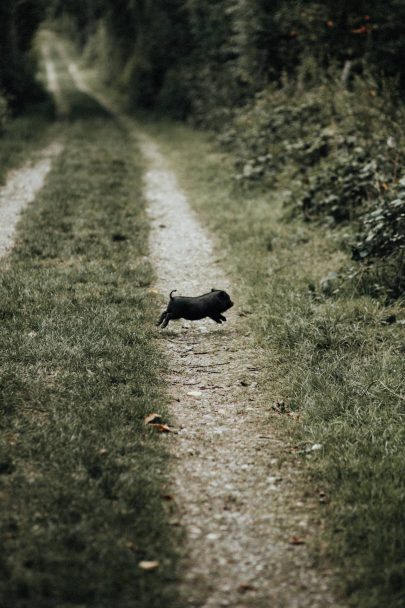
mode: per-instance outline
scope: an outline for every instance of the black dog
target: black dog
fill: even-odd
[[[166,309],[161,315],[156,326],[162,324],[162,328],[165,328],[171,320],[176,320],[182,318],[189,320],[199,320],[208,317],[220,324],[227,319],[221,314],[233,306],[233,302],[225,291],[212,289],[210,292],[197,297],[171,296],[177,290],[173,290],[170,294],[170,300]]]

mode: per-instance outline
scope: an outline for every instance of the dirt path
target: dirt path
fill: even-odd
[[[48,146],[37,154],[37,160],[33,162],[32,160],[17,170],[13,170],[8,173],[5,186],[0,189],[0,256],[4,255],[12,246],[14,241],[16,225],[21,212],[25,206],[32,202],[37,194],[43,186],[46,178],[52,166],[52,162],[55,157],[61,153],[63,146],[60,142],[53,142]]]
[[[53,160],[62,152],[64,145],[59,141],[54,141],[45,148],[36,153],[34,157],[18,169],[11,170],[7,176],[5,186],[0,189],[0,256],[5,255],[12,247],[14,242],[16,226],[23,209],[32,202],[45,183],[46,178],[52,166]],[[50,58],[50,46],[46,43],[43,48],[43,54],[48,88],[54,97],[58,115],[65,115],[68,111],[68,107],[62,97],[54,64]]]
[[[328,589],[328,580],[312,570],[305,545],[293,545],[288,542],[291,537],[305,537],[309,532],[304,504],[297,504],[292,481],[293,475],[286,467],[279,469],[279,457],[283,448],[268,425],[268,406],[258,386],[258,357],[244,323],[233,309],[226,314],[229,319],[225,326],[217,326],[211,321],[172,323],[169,331],[160,333],[170,362],[171,410],[180,431],[169,439],[175,464],[174,492],[188,540],[182,567],[184,578],[182,590],[186,605],[217,608],[221,606],[244,607],[248,606],[297,607],[337,606]],[[174,287],[183,295],[196,295],[215,287],[233,289],[215,258],[211,241],[190,209],[186,199],[155,143],[141,135],[141,148],[149,164],[145,179],[145,193],[148,199],[152,224],[150,247],[158,278],[156,286],[165,297]]]
[[[294,473],[286,466],[279,466],[284,447],[268,426],[268,404],[260,388],[260,354],[255,349],[243,320],[237,316],[237,306],[227,314],[228,322],[220,327],[209,321],[173,323],[159,335],[171,369],[167,382],[170,386],[171,410],[179,433],[166,436],[173,461],[172,493],[178,507],[179,523],[185,530],[187,538],[180,567],[183,605],[190,606],[245,608],[249,607],[296,608],[338,607],[330,591],[330,582],[325,575],[312,569],[306,545],[290,543],[291,537],[309,537],[314,531],[309,529],[307,507],[298,500],[294,486]],[[228,289],[233,296],[232,286],[215,257],[211,240],[199,223],[155,142],[127,117],[117,114],[118,120],[130,130],[140,146],[148,166],[145,176],[145,195],[148,199],[151,222],[150,250],[157,276],[156,287],[165,299],[173,288],[186,295],[197,295],[213,287]],[[92,93],[77,68],[61,47],[60,52],[77,87],[88,94]],[[93,97],[110,111],[114,111],[108,101],[98,94]]]
[[[46,32],[42,32],[42,41],[41,48],[47,83],[47,87],[54,99],[57,116],[61,119],[67,117],[70,111],[69,105],[62,94],[56,69],[51,57],[52,37]]]

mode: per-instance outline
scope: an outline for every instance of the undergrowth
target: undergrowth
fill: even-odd
[[[333,72],[320,81],[319,74],[313,86],[302,87],[302,78],[286,81],[282,87],[270,87],[257,94],[254,100],[231,114],[220,130],[219,141],[235,155],[235,179],[245,191],[254,188],[286,188],[288,195],[286,199],[286,213],[301,216],[304,221],[313,221],[335,228],[340,235],[343,248],[352,251],[353,267],[358,266],[362,273],[361,291],[391,300],[400,297],[405,291],[404,256],[405,245],[404,156],[405,137],[403,130],[404,110],[400,101],[396,100],[392,88],[379,86],[371,77],[355,78],[347,90]],[[347,279],[356,274],[351,267],[340,272]]]

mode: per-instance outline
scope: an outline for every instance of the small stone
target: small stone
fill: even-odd
[[[190,391],[186,394],[189,396],[196,398],[201,398],[202,394],[202,392],[200,391]]]

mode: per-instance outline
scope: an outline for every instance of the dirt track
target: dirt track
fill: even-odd
[[[180,570],[183,605],[189,606],[222,607],[321,608],[338,605],[331,594],[329,579],[312,568],[306,545],[291,542],[292,538],[305,538],[316,532],[310,529],[305,505],[298,497],[294,482],[295,471],[286,466],[279,466],[285,447],[274,434],[268,423],[270,406],[260,389],[260,369],[263,364],[236,306],[227,313],[228,323],[216,326],[212,321],[170,323],[169,329],[157,334],[171,370],[167,381],[170,386],[171,409],[177,432],[166,437],[173,460],[172,492],[178,508],[179,520],[171,523],[183,525],[187,538]],[[150,249],[157,276],[156,287],[164,301],[173,288],[183,295],[196,295],[214,287],[227,289],[233,298],[235,291],[213,252],[213,243],[196,218],[157,145],[132,120],[118,114],[117,118],[131,131],[134,141],[140,145],[148,167],[145,177],[145,195],[148,201],[151,224]],[[61,150],[61,144],[53,144],[30,175],[25,167],[7,185],[6,200],[12,191],[23,192],[28,182],[33,185],[35,176],[43,175],[23,200],[18,194],[10,211],[2,211],[16,218],[22,206],[33,199],[50,168],[51,159]],[[77,67],[58,47],[77,88],[91,94]],[[111,106],[102,96],[94,94],[95,99],[111,112]],[[2,247],[10,245],[12,237],[2,235]]]
[[[222,606],[316,607],[337,606],[328,589],[328,580],[312,569],[305,545],[291,545],[292,537],[302,538],[310,535],[308,515],[294,493],[294,472],[278,465],[285,449],[269,427],[269,406],[260,389],[260,354],[254,348],[247,328],[236,307],[225,313],[229,322],[220,326],[208,319],[197,322],[173,322],[160,334],[170,363],[171,410],[179,432],[168,439],[175,466],[173,483],[181,524],[186,530],[188,539],[181,568],[184,577],[182,591],[185,605],[215,608]],[[149,167],[145,177],[145,193],[148,200],[152,225],[150,249],[158,277],[156,287],[166,299],[173,288],[183,295],[197,295],[215,287],[235,292],[214,254],[211,240],[199,223],[156,144],[144,135],[140,135],[140,145]]]
[[[52,166],[53,159],[61,153],[63,147],[62,143],[55,141],[37,154],[37,158],[28,162],[22,167],[16,170],[10,171],[7,177],[5,186],[0,189],[0,256],[8,252],[13,245],[15,234],[15,230],[20,214],[26,205],[32,202],[37,194],[43,186],[46,178]]]

